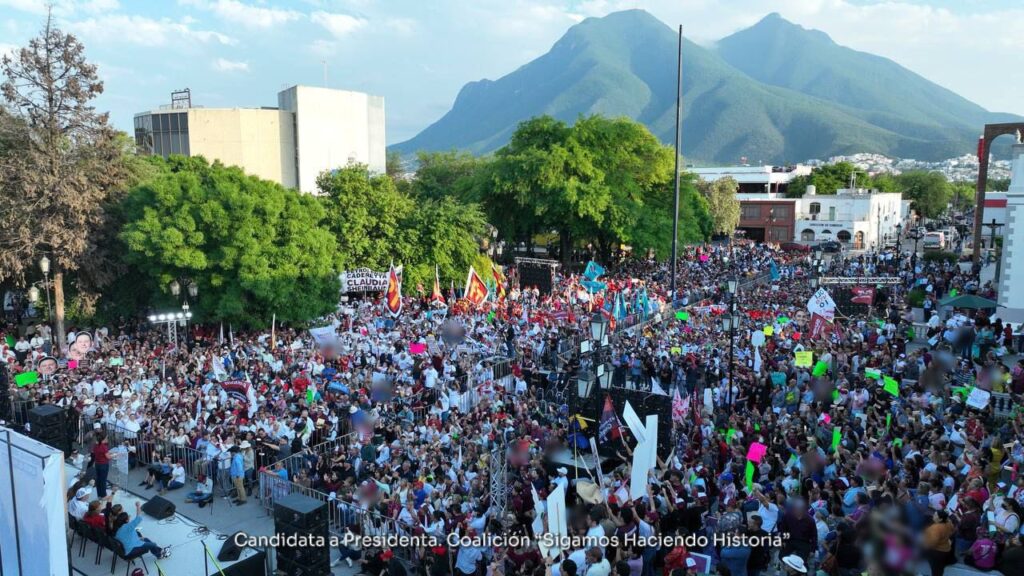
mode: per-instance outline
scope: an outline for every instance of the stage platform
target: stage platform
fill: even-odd
[[[184,502],[186,495],[195,488],[190,484],[180,489],[168,492],[162,496],[176,505],[176,515],[161,521],[144,514],[140,528],[143,535],[161,546],[171,546],[172,556],[168,559],[158,561],[148,553],[145,558],[149,568],[149,576],[158,576],[157,563],[167,576],[211,576],[220,574],[210,561],[209,571],[204,573],[204,541],[215,559],[226,538],[239,531],[255,536],[268,536],[274,533],[273,517],[265,513],[259,502],[251,495],[247,504],[235,505],[219,494],[214,503],[203,508]],[[127,477],[119,479],[128,486],[120,486],[114,498],[114,504],[120,504],[133,516],[137,500],[144,503],[157,494],[156,489],[148,490],[137,485],[147,476],[144,468],[137,468],[130,471]],[[77,539],[71,552],[72,565],[76,574],[88,576],[110,576],[111,552],[104,550],[99,566],[94,564],[96,544],[88,543],[84,557],[78,557],[79,546]],[[220,563],[226,574],[232,575],[230,567],[258,554],[247,548],[237,562]],[[340,576],[351,576],[357,571],[342,563],[333,569],[333,574]],[[66,477],[70,484],[79,473],[79,469],[66,463]],[[115,576],[124,575],[124,561],[118,559]],[[204,527],[210,531],[204,536],[200,531]],[[332,557],[337,557],[337,552],[332,550]],[[268,550],[267,555],[272,557],[273,551]],[[141,561],[135,564],[141,568]]]

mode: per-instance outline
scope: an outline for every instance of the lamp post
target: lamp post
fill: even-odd
[[[167,336],[169,341],[177,345],[177,328],[179,324],[186,327],[186,341],[187,339],[187,326],[189,321],[193,316],[188,301],[188,297],[195,299],[198,294],[198,285],[193,281],[185,279],[187,296],[185,299],[180,311],[152,314],[148,316],[149,322],[159,325],[165,325],[167,330]],[[172,295],[176,298],[180,296],[182,284],[176,279],[169,284],[169,289]]]
[[[47,322],[49,322],[52,313],[50,299],[50,283],[49,279],[50,265],[50,261],[44,254],[39,263],[40,269],[44,276],[43,286],[46,294],[47,308]]]
[[[722,322],[724,331],[728,331],[730,340],[729,353],[728,379],[727,400],[730,410],[732,409],[733,397],[732,391],[734,386],[733,375],[734,354],[735,342],[735,331],[738,320],[735,314],[736,293],[738,289],[738,281],[735,278],[728,280],[727,285],[729,296],[729,314],[723,317]]]

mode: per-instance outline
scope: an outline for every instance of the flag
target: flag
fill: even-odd
[[[385,294],[385,305],[388,312],[393,316],[399,316],[402,310],[401,285],[401,280],[400,271],[394,267],[393,261],[389,267],[388,278],[388,282]]]
[[[220,323],[219,338],[218,343],[222,344],[224,343],[224,339],[223,322]]]
[[[677,387],[674,392],[671,407],[672,405],[672,420],[676,422],[682,422],[685,414],[685,406]]]
[[[306,389],[306,399],[307,405],[312,405],[315,401],[317,393],[316,387],[315,383],[311,382]]]
[[[435,279],[432,293],[430,301],[439,303],[444,304],[445,302],[444,296],[442,295],[439,282],[439,275],[438,268],[435,264]]]
[[[258,409],[258,399],[257,401],[255,386],[253,386],[247,375],[247,380],[249,380],[249,385],[246,391],[246,397],[248,404],[248,410],[247,410],[249,418],[252,418]]]
[[[836,451],[842,440],[842,433],[841,428],[837,426],[833,430],[833,434],[831,448],[832,451]]]
[[[850,302],[852,303],[870,305],[873,303],[875,295],[875,288],[872,287],[855,286],[851,288],[851,297]]]
[[[272,317],[272,321],[271,344],[271,348],[272,350],[276,349],[276,313],[274,313]]]
[[[594,281],[605,273],[605,269],[595,262],[593,261],[589,261],[586,267],[584,272],[584,276],[589,280]]]
[[[470,301],[473,305],[480,305],[488,298],[488,291],[485,283],[475,271],[472,265],[468,273],[463,297]]]
[[[496,290],[496,297],[499,302],[503,300],[506,296],[506,292],[503,278],[497,266],[492,265],[492,274],[494,279]]]
[[[770,263],[770,277],[773,282],[779,280],[781,276],[776,264],[773,259]]]
[[[620,424],[613,405],[610,395],[606,395],[599,426],[599,439],[602,443],[611,441],[621,438],[621,433]]]
[[[833,323],[831,322],[821,315],[816,313],[812,315],[810,323],[810,338],[815,339],[827,337],[833,330]]]
[[[893,378],[887,376],[883,376],[883,387],[884,391],[896,397],[899,397],[899,382]]]
[[[829,293],[824,287],[820,287],[810,298],[807,303],[807,310],[812,314],[818,314],[831,322],[835,315],[836,305]]]
[[[749,493],[751,491],[754,479],[755,468],[752,462],[747,461],[745,467],[745,476],[746,488]]]

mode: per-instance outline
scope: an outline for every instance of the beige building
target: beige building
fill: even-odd
[[[316,193],[316,179],[320,173],[354,163],[367,164],[372,172],[383,173],[385,169],[384,101],[382,97],[349,91],[296,86],[278,93],[279,108],[212,108],[192,107],[190,103],[136,114],[134,120],[136,145],[146,154],[202,156],[211,161],[218,160],[223,164],[241,167],[246,173],[309,193]]]

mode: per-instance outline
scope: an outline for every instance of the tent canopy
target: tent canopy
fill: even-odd
[[[940,305],[946,307],[973,309],[994,309],[1000,306],[997,302],[975,295],[968,294],[947,298],[940,301]]]

